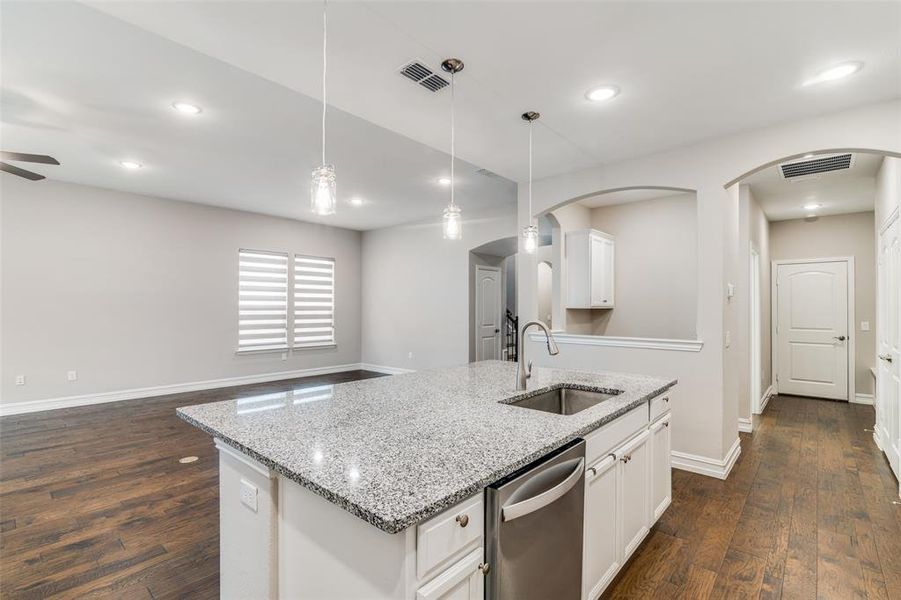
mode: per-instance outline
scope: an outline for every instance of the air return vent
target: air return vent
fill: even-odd
[[[832,171],[849,169],[853,164],[853,155],[849,153],[824,157],[814,158],[780,165],[780,169],[784,179],[791,179],[819,174]]]
[[[432,92],[436,92],[449,85],[449,81],[438,75],[420,61],[416,60],[406,64],[400,69],[400,73],[404,76]]]

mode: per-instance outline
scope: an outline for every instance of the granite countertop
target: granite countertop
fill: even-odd
[[[619,373],[536,368],[525,392],[515,392],[515,363],[488,360],[459,367],[418,372],[340,384],[300,388],[293,391],[271,393],[176,409],[180,417],[382,530],[393,534],[432,516],[551,451],[617,417],[675,385],[675,380]],[[574,415],[563,416],[502,404],[564,384],[592,391],[623,390],[621,394]]]

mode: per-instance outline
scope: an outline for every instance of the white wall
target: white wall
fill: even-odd
[[[697,206],[694,194],[680,194],[657,199],[606,206],[591,209],[591,227],[615,236],[615,308],[608,310],[570,310],[567,315],[588,318],[590,331],[575,331],[568,326],[567,331],[597,335],[678,339],[696,339],[697,265]]]
[[[788,157],[802,156],[807,152],[848,148],[880,150],[901,153],[901,101],[892,101],[716,139],[656,154],[539,180],[533,184],[533,213],[543,213],[556,206],[605,191],[633,187],[673,187],[698,191],[698,286],[697,325],[699,338],[706,342],[699,353],[683,353],[655,364],[672,364],[672,371],[692,393],[682,394],[673,407],[673,449],[721,463],[737,439],[738,386],[733,384],[740,361],[728,357],[724,347],[725,331],[735,320],[725,306],[725,283],[734,280],[738,256],[737,195],[728,193],[724,187],[759,168]],[[537,311],[534,258],[523,256],[519,289],[519,310],[523,319],[533,318]],[[562,348],[557,365],[580,364],[608,365],[607,350],[589,346]],[[618,359],[617,368],[647,372],[650,364],[642,353],[622,351],[635,359]],[[521,227],[530,221],[528,198],[523,186],[519,186],[518,222]],[[531,356],[546,363],[537,343],[531,343]]]
[[[320,367],[360,363],[361,350],[360,232],[47,180],[35,183],[7,176],[2,178],[2,400],[4,404]],[[336,348],[297,350],[282,361],[280,352],[237,356],[237,251],[243,247],[336,257]],[[66,371],[78,370],[78,381],[67,382]],[[14,386],[15,375],[25,374],[27,385]]]
[[[901,159],[894,157],[885,157],[877,174],[875,213],[875,221],[878,229],[886,220],[901,204]]]
[[[362,361],[368,364],[398,368],[415,369],[449,366],[468,362],[470,333],[469,304],[470,250],[490,241],[517,234],[513,209],[469,218],[464,222],[463,239],[455,241],[443,240],[440,221],[400,226],[364,232],[362,245],[363,267]]]
[[[873,379],[869,369],[875,366],[876,358],[876,245],[875,220],[873,211],[852,214],[827,216],[810,221],[803,219],[770,222],[770,251],[772,260],[776,260],[850,256],[854,257],[854,283],[855,315],[854,322],[849,324],[849,336],[855,336],[855,384],[857,393],[873,394]],[[870,331],[864,331],[860,329],[860,321],[869,321]]]
[[[748,185],[741,184],[739,188],[739,277],[736,283],[736,302],[739,319],[736,340],[738,355],[738,386],[739,418],[750,420],[752,411],[750,369],[741,366],[750,364],[750,250],[752,246],[759,252],[759,268],[760,288],[759,293],[761,354],[760,391],[762,396],[772,383],[771,368],[770,313],[770,269],[769,222]]]

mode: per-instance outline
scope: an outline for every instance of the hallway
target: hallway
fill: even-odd
[[[683,598],[697,600],[708,598],[771,598],[884,599],[901,598],[901,508],[898,504],[898,484],[872,438],[874,412],[871,406],[785,396],[772,397],[754,434],[742,434],[742,454],[726,482],[678,470],[673,472],[673,503],[633,559],[605,594],[604,598]]]

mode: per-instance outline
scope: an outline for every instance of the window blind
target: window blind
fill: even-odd
[[[288,254],[240,249],[239,254],[239,329],[238,352],[288,349]]]
[[[329,345],[335,345],[334,301],[335,259],[300,256],[294,255],[294,282],[293,343],[294,347],[305,347]]]

